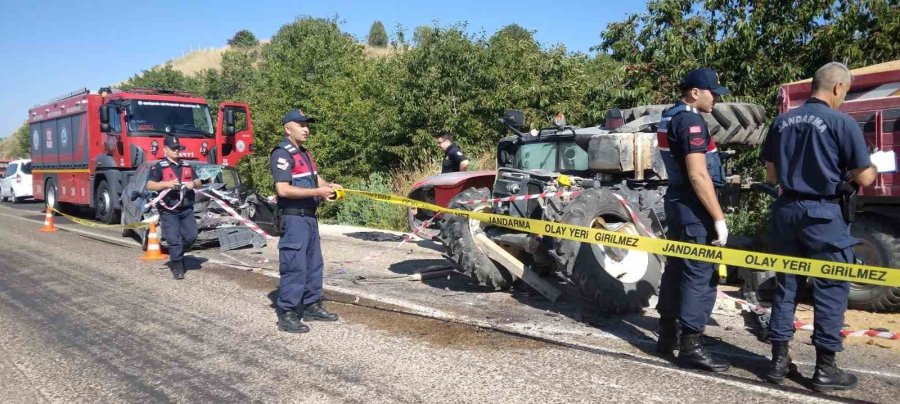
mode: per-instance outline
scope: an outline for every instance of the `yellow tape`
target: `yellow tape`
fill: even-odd
[[[747,268],[884,286],[900,287],[900,269],[842,263],[739,250],[728,248],[695,244],[613,232],[605,230],[533,219],[515,217],[447,208],[398,196],[349,189],[335,190],[340,194],[348,194],[400,205],[461,216],[524,232],[620,248],[638,250],[660,255],[683,258]]]
[[[136,229],[147,227],[149,226],[149,223],[139,222],[133,223],[129,225],[125,225],[103,224],[94,222],[86,219],[80,218],[66,214],[56,209],[51,209],[55,212],[59,214],[69,220],[77,224],[88,227],[97,228],[108,228],[131,229],[131,230]]]

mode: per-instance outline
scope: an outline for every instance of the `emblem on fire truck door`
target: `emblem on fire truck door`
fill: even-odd
[[[65,127],[63,127],[60,132],[60,136],[61,144],[62,147],[66,147],[68,142],[68,136],[67,131]]]

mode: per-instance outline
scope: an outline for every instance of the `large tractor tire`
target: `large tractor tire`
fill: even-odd
[[[663,265],[662,257],[642,251],[621,249],[563,239],[555,239],[552,254],[556,259],[559,271],[577,286],[582,296],[590,306],[604,313],[621,313],[638,312],[649,306],[649,299],[657,294]],[[585,191],[564,208],[561,223],[605,229],[619,233],[636,235],[640,234],[624,207],[611,191],[593,188]]]
[[[765,137],[766,129],[765,109],[761,105],[746,103],[717,103],[711,113],[700,114],[705,118],[708,130],[718,145],[756,145],[761,144]],[[672,105],[649,105],[621,110],[625,124],[645,116],[659,116]]]
[[[871,216],[864,216],[852,224],[851,231],[853,236],[861,240],[861,244],[854,247],[857,260],[867,265],[894,268],[900,268],[900,235],[896,234],[898,226],[895,222],[880,220]],[[865,284],[852,283],[848,302],[851,308],[881,312],[900,312],[900,288]]]
[[[456,270],[470,277],[480,285],[499,290],[508,289],[512,283],[512,276],[506,269],[494,263],[475,243],[474,234],[481,231],[481,222],[451,215],[444,215],[442,221],[441,229],[437,239],[445,246],[446,255],[452,263]],[[448,204],[449,208],[473,211],[486,212],[491,212],[491,205],[487,203],[481,203],[473,205],[459,203],[468,200],[479,200],[492,197],[488,188],[469,188],[455,196]]]

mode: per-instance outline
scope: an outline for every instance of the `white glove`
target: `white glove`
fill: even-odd
[[[712,241],[712,244],[718,246],[723,246],[726,244],[728,236],[728,231],[726,222],[723,218],[722,220],[718,220],[714,222],[715,229],[717,234],[717,239]]]

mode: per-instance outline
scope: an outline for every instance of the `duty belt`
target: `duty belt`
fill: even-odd
[[[840,204],[840,196],[833,195],[829,196],[825,196],[817,195],[807,194],[785,189],[782,193],[782,197],[792,200],[801,200],[820,201],[833,204]]]
[[[316,217],[316,209],[300,208],[280,208],[282,216],[299,216],[312,217]]]

